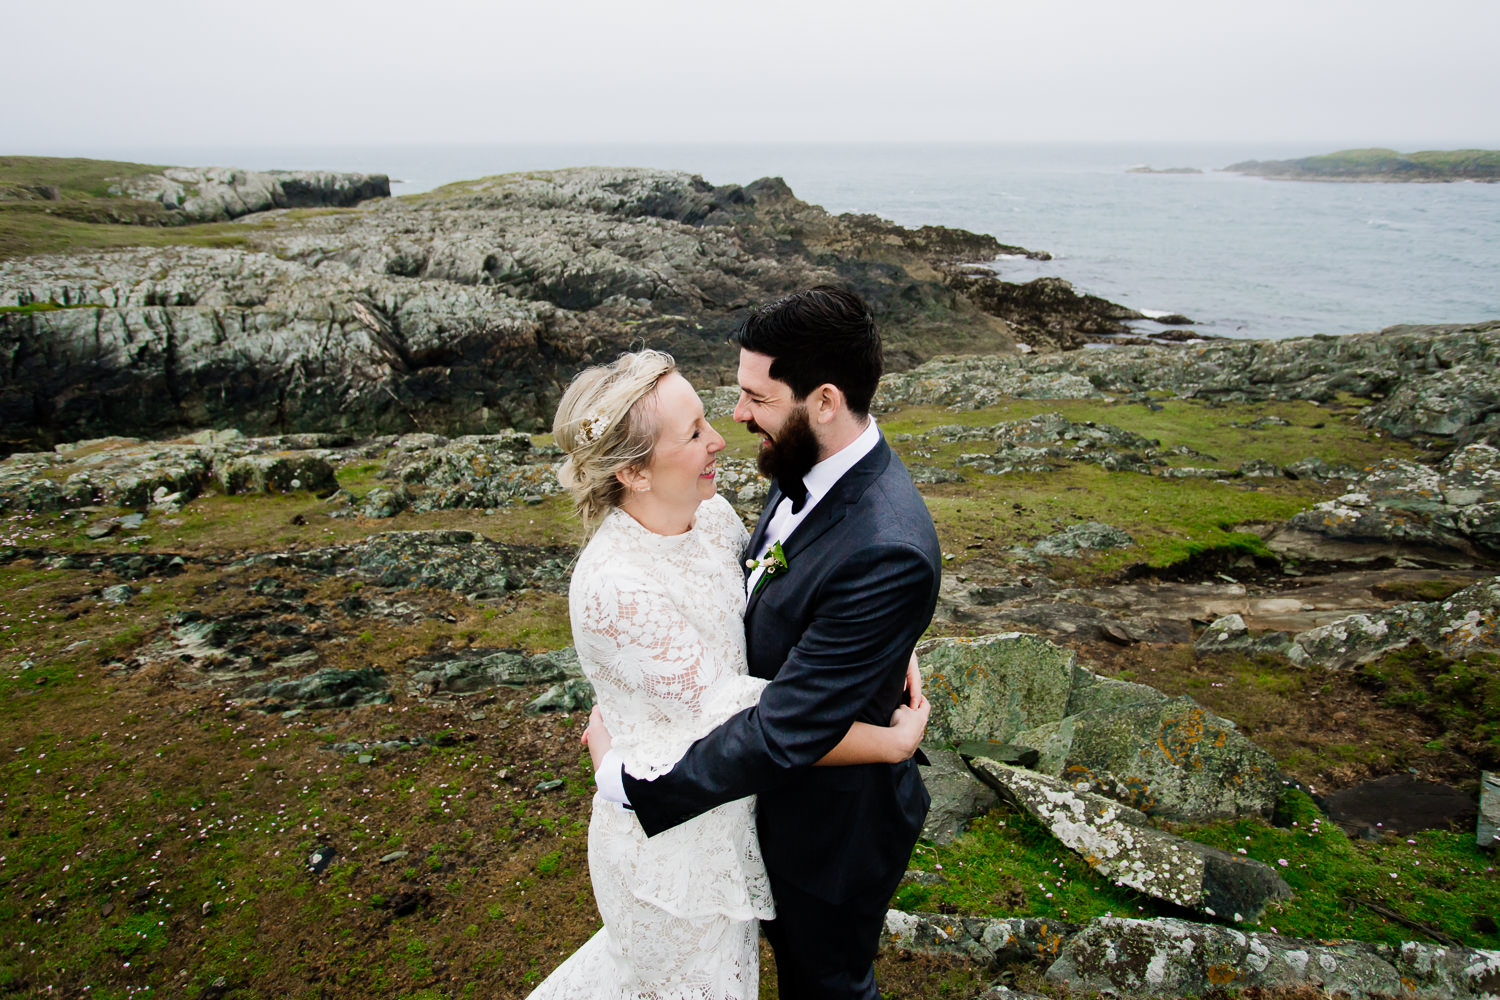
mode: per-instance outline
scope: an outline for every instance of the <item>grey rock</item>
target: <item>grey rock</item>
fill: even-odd
[[[388,864],[408,857],[410,852],[403,850],[397,850],[384,855],[378,859],[378,863],[383,864]]]
[[[923,781],[931,797],[931,803],[922,830],[922,837],[939,845],[951,843],[967,826],[974,817],[984,814],[998,802],[995,792],[976,777],[968,768],[959,754],[950,750],[926,748],[930,764],[922,770]]]
[[[364,517],[381,519],[393,517],[411,506],[411,493],[403,486],[397,486],[393,488],[376,487],[369,491],[359,503],[359,513]]]
[[[884,944],[925,954],[940,956],[955,956],[989,967],[997,967],[1019,961],[1054,960],[1079,925],[1039,918],[980,918],[888,910],[884,925]]]
[[[1128,887],[1216,919],[1238,922],[1256,917],[1270,901],[1291,897],[1291,890],[1275,871],[1265,864],[1192,842],[1146,825],[1144,814],[1103,796],[1077,790],[1060,780],[976,757],[971,766],[1007,800],[1030,813],[1050,829],[1056,837],[1102,875]]]
[[[147,174],[119,180],[120,196],[159,202],[173,218],[169,222],[198,222],[221,221],[276,208],[347,206],[373,198],[390,197],[389,179],[384,175],[306,171],[254,171],[223,167],[190,168],[170,167],[159,174]]]
[[[244,690],[236,701],[269,712],[282,712],[295,707],[312,710],[388,704],[393,700],[387,689],[387,681],[383,671],[376,668],[362,668],[351,670],[328,668],[299,679],[278,679],[252,685]]]
[[[1200,655],[1223,653],[1237,653],[1247,655],[1266,653],[1286,654],[1293,645],[1292,637],[1288,633],[1272,631],[1253,636],[1240,614],[1227,614],[1213,621],[1194,642],[1194,650]]]
[[[1131,536],[1122,530],[1100,522],[1090,521],[1071,526],[1038,542],[1030,551],[1042,556],[1055,556],[1076,557],[1086,551],[1091,551],[1127,547],[1135,543]]]
[[[918,648],[933,710],[927,730],[930,744],[1013,743],[1039,751],[1036,767],[1044,774],[1075,776],[1089,788],[1168,819],[1197,820],[1254,813],[1269,816],[1282,785],[1274,760],[1239,733],[1231,722],[1207,713],[1189,698],[1171,699],[1149,686],[1100,677],[1078,664],[1071,650],[1023,633],[1004,633],[980,638],[930,640]]]
[[[545,692],[525,705],[524,712],[529,715],[535,715],[551,712],[569,714],[589,711],[596,702],[594,689],[586,679],[573,678],[552,686]]]
[[[1500,775],[1487,771],[1482,773],[1480,792],[1479,817],[1476,832],[1476,844],[1481,848],[1492,849],[1500,844]]]
[[[1056,777],[1066,776],[1074,787],[1096,792],[1160,818],[1178,821],[1196,821],[1256,814],[1269,817],[1284,786],[1275,759],[1245,738],[1230,721],[1208,713],[1189,698],[1167,698],[1148,688],[1152,697],[1142,698],[1131,689],[1143,686],[1101,682],[1092,690],[1114,697],[1114,703],[1080,708],[1076,697],[1067,718],[1017,734],[1016,741],[1039,750],[1038,772]]]
[[[1344,669],[1373,660],[1386,653],[1415,643],[1452,657],[1462,658],[1473,652],[1500,653],[1500,577],[1493,577],[1474,584],[1441,601],[1404,603],[1382,611],[1356,614],[1295,635],[1287,655],[1295,664],[1337,669]]]
[[[291,451],[283,453],[264,455],[258,454],[229,457],[214,460],[213,476],[222,491],[228,494],[251,493],[277,493],[308,491],[323,495],[331,494],[338,489],[336,474],[324,453],[304,451]]]
[[[382,532],[368,537],[359,543],[285,553],[260,554],[237,562],[234,566],[291,566],[326,575],[345,573],[378,586],[394,588],[435,587],[474,597],[498,596],[525,586],[565,591],[567,574],[559,569],[569,560],[557,550],[528,546],[509,546],[491,541],[474,532],[459,530]]]
[[[1408,943],[1395,948],[1357,942],[1298,939],[1199,924],[1165,918],[1149,921],[1105,916],[1094,920],[1069,940],[1045,977],[1074,990],[1104,991],[1129,996],[1191,996],[1224,989],[1313,987],[1328,995],[1344,994],[1356,1000],[1388,996],[1412,997],[1416,1000],[1466,1000],[1491,994],[1500,975],[1500,953]]]
[[[408,690],[413,695],[446,697],[471,693],[500,686],[521,686],[558,680],[564,676],[563,670],[553,661],[544,657],[529,657],[520,650],[488,650],[471,648],[463,651],[462,655],[409,663]]]
[[[1471,562],[1482,553],[1500,551],[1500,449],[1486,444],[1472,444],[1453,453],[1436,470],[1402,459],[1385,459],[1360,477],[1342,497],[1321,503],[1289,519],[1284,529],[1266,540],[1271,549],[1293,555],[1336,551],[1337,542],[1380,547],[1379,554],[1424,558],[1442,563]]]
[[[121,584],[104,588],[101,593],[102,599],[110,603],[121,604],[129,602],[136,592],[133,588],[125,584]]]
[[[1063,718],[1078,674],[1081,670],[1072,651],[1022,633],[1004,633],[980,638],[931,640],[918,647],[927,694],[933,706],[927,732],[928,741],[954,743],[973,740],[1009,743],[1015,735],[1037,725]]]

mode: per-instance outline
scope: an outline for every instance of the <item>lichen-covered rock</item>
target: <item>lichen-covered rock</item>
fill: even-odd
[[[1167,698],[1153,691],[1153,699],[1121,698],[1116,704],[1073,711],[1064,719],[1017,734],[1015,741],[1039,750],[1038,772],[1062,778],[1078,788],[1097,792],[1153,816],[1176,821],[1198,821],[1255,814],[1270,816],[1283,786],[1275,759],[1245,738],[1230,721],[1208,713],[1189,698]]]
[[[931,797],[931,803],[922,828],[922,837],[939,845],[946,845],[963,832],[971,820],[992,808],[998,800],[995,792],[976,777],[956,751],[933,747],[925,750],[931,764],[922,770],[923,781]]]
[[[370,490],[357,504],[360,515],[369,518],[381,519],[394,517],[411,506],[412,495],[404,486],[398,485],[392,488],[376,487]]]
[[[1500,953],[1408,943],[1397,948],[1355,942],[1299,939],[1236,930],[1165,918],[1150,920],[1098,917],[1068,941],[1045,977],[1075,990],[1103,991],[1129,996],[1193,996],[1217,990],[1316,988],[1326,995],[1345,995],[1355,1000],[1393,996],[1424,1000],[1471,1000],[1494,995],[1500,984]]]
[[[325,453],[320,451],[290,451],[272,454],[254,454],[215,458],[212,477],[225,494],[259,493],[281,493],[305,491],[327,496],[338,489],[336,474]]]
[[[1114,471],[1126,470],[1147,473],[1165,460],[1157,442],[1112,425],[1092,421],[1074,422],[1055,412],[987,426],[942,425],[913,436],[916,440],[945,443],[966,442],[994,442],[994,451],[966,453],[959,460],[961,464],[994,474],[1016,471],[1045,471],[1064,461],[1092,462]]]
[[[1385,610],[1353,615],[1295,635],[1287,654],[1295,664],[1341,669],[1372,661],[1387,652],[1416,643],[1458,659],[1472,652],[1500,653],[1500,576],[1480,581],[1441,601],[1404,603]]]
[[[957,956],[985,966],[995,967],[1019,961],[1053,961],[1079,925],[1041,918],[995,918],[965,917],[889,910],[885,919],[883,945],[938,956]]]
[[[1294,554],[1301,533],[1329,540],[1390,546],[1392,553],[1432,558],[1473,560],[1479,553],[1500,553],[1500,449],[1484,444],[1472,444],[1453,453],[1438,468],[1429,468],[1404,459],[1386,459],[1367,471],[1343,497],[1321,503],[1288,519],[1284,532],[1267,540],[1270,547]]]
[[[976,757],[970,766],[1004,798],[1036,817],[1064,844],[1105,877],[1152,896],[1220,920],[1238,922],[1255,918],[1269,901],[1291,897],[1291,890],[1275,871],[1263,863],[1180,838],[1146,825],[1145,814],[1105,797],[1070,787],[1065,781]]]
[[[927,732],[929,741],[952,743],[975,741],[1011,742],[1015,734],[1066,715],[1068,702],[1079,668],[1074,652],[1022,633],[1005,633],[972,639],[945,639],[928,641],[917,649],[925,679],[925,692],[933,705]]]
[[[1078,665],[1072,651],[1021,632],[974,638],[931,640],[918,648],[932,708],[927,732],[930,744],[1015,743],[1039,750],[1038,771],[1077,783],[1166,819],[1195,820],[1250,814],[1270,815],[1282,786],[1274,760],[1239,733],[1230,721],[1209,714],[1188,698],[1171,699],[1149,686],[1101,677]]]

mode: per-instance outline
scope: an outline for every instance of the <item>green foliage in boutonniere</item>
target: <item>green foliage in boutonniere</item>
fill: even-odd
[[[758,567],[763,568],[763,572],[757,581],[752,593],[757,593],[771,578],[784,572],[789,569],[789,563],[781,544],[778,540],[773,543],[770,550],[764,558],[746,560],[746,565],[753,571]]]

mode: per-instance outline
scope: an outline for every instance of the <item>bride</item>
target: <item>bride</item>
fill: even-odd
[[[568,386],[554,421],[554,437],[569,455],[558,474],[591,536],[574,569],[569,602],[575,644],[609,731],[591,725],[586,738],[597,762],[609,737],[632,775],[651,777],[670,769],[691,744],[736,712],[755,703],[766,682],[748,676],[741,614],[747,597],[739,560],[749,536],[735,512],[715,490],[715,457],[726,443],[707,421],[696,393],[666,353],[645,350],[583,372]],[[530,993],[530,1000],[581,996],[664,1000],[753,1000],[758,996],[757,921],[775,914],[756,835],[753,797],[729,802],[648,840],[628,808],[595,796],[589,831],[589,871],[604,927]],[[927,718],[928,706],[918,693],[913,706],[898,709],[889,728],[857,723],[820,765],[897,762],[913,755]]]

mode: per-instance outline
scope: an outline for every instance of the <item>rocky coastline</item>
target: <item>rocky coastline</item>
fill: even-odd
[[[583,169],[507,176],[457,184],[426,194],[293,218],[285,214],[243,229],[243,247],[185,246],[21,257],[0,261],[0,347],[12,361],[0,375],[0,419],[15,447],[30,447],[119,433],[155,437],[210,427],[233,427],[248,433],[470,433],[546,427],[562,385],[586,364],[644,341],[670,351],[700,386],[727,384],[732,373],[720,346],[747,306],[817,282],[842,282],[866,296],[886,332],[890,367],[899,371],[944,353],[1050,352],[1136,334],[1126,323],[1146,317],[1047,278],[1017,286],[976,265],[1006,254],[1046,255],[946,227],[903,228],[872,216],[834,216],[800,200],[778,179],[715,187],[691,175],[645,170]],[[137,181],[173,203],[198,204],[166,186],[179,171]]]

